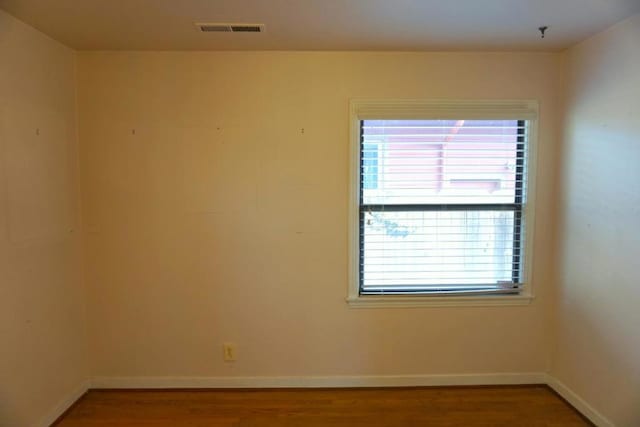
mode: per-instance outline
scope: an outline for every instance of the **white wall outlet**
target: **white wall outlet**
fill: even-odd
[[[223,357],[225,362],[229,362],[236,361],[237,352],[237,348],[235,343],[230,343],[228,342],[223,344]]]

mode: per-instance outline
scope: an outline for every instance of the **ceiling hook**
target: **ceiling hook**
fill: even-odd
[[[542,26],[538,28],[539,32],[540,30],[541,38],[545,38],[545,34],[546,30],[550,27],[546,26]]]

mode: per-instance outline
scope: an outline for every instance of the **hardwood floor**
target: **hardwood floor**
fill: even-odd
[[[508,426],[538,427],[581,426],[591,425],[570,406],[547,387],[533,386],[400,388],[374,389],[284,389],[262,390],[173,390],[160,391],[140,390],[90,391],[57,423],[55,427],[130,427],[200,427],[343,426],[348,427],[373,426],[480,426],[485,427]]]

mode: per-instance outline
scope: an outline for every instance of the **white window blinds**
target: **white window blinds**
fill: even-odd
[[[410,119],[361,119],[359,135],[359,259],[359,294],[437,294],[516,293],[520,291],[524,268],[525,207],[526,201],[529,129],[529,116],[523,114],[521,119],[513,115],[503,118],[479,119],[474,116],[436,120]]]

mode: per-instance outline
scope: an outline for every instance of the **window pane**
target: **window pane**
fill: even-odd
[[[362,126],[362,195],[364,204],[467,204],[490,203],[514,203],[518,194],[516,190],[523,178],[525,156],[524,143],[525,130],[517,120],[364,120]]]
[[[378,181],[378,147],[377,143],[363,143],[362,158],[362,188],[366,190],[373,190],[377,189]]]
[[[363,212],[362,240],[363,250],[361,259],[362,287],[363,291],[374,290],[378,287],[398,290],[415,287],[434,287],[438,289],[452,290],[480,285],[488,285],[493,288],[497,285],[511,286],[513,276],[512,266],[519,267],[519,257],[514,257],[514,221],[516,214],[512,211],[419,211],[415,212]]]

